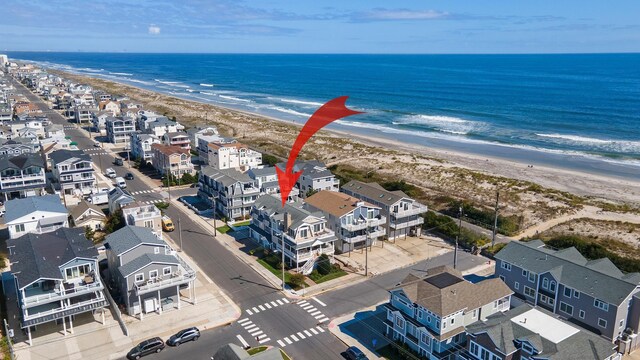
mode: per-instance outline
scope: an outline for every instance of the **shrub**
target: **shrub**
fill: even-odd
[[[317,267],[316,268],[320,275],[325,275],[329,274],[332,270],[332,267],[329,258],[326,254],[322,254],[319,258],[317,263]]]
[[[462,205],[463,215],[468,221],[485,228],[489,229],[493,229],[495,218],[495,214],[494,210],[486,210],[475,206],[469,202],[452,201],[442,212],[450,216],[455,217],[459,216],[459,209]],[[500,233],[509,236],[517,234],[520,229],[520,224],[522,220],[522,216],[514,215],[506,217],[498,214],[497,231]]]
[[[305,276],[303,274],[299,273],[294,273],[293,275],[292,273],[289,279],[289,282],[292,286],[297,288],[302,286],[303,285],[305,280]]]
[[[276,157],[272,155],[267,154],[263,154],[262,157],[262,164],[273,166],[279,162],[279,159]]]

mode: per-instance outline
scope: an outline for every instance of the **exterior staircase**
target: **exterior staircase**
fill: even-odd
[[[319,253],[316,253],[314,257],[306,262],[300,269],[299,272],[305,275],[308,275],[313,271],[316,261],[320,255]]]

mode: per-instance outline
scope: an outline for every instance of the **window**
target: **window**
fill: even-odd
[[[446,329],[447,325],[447,323],[448,322],[444,321],[442,323],[442,329]]]
[[[621,319],[619,323],[619,327],[622,328],[624,325],[624,319]]]
[[[436,320],[436,328],[438,328],[439,330],[440,326],[440,321],[438,320]]]
[[[391,321],[392,323],[393,321],[393,313],[390,311],[388,311],[387,316],[387,320]]]
[[[154,224],[153,220],[145,220],[144,223],[144,227],[153,229],[154,228]]]
[[[135,283],[138,283],[144,281],[144,274],[140,273],[135,275]]]
[[[400,328],[404,328],[404,321],[399,315],[396,319],[396,326]]]
[[[454,324],[455,320],[455,318],[452,318],[451,320],[451,324]]]
[[[66,268],[65,271],[65,277],[67,280],[82,277],[90,273],[91,272],[91,268],[89,264],[85,264],[77,266]]]
[[[595,299],[594,301],[594,305],[595,307],[608,312],[609,304],[602,301],[598,299]]]
[[[150,279],[154,279],[158,277],[158,270],[153,270],[149,272],[149,277]]]
[[[560,311],[561,311],[567,314],[572,315],[573,313],[573,306],[572,306],[561,301],[560,304]]]
[[[524,269],[522,271],[522,275],[523,277],[527,277],[528,275],[528,271]]]
[[[473,312],[472,317],[475,318],[477,317],[477,309],[474,309]]]
[[[555,281],[551,281],[549,286],[549,290],[553,292],[555,292],[556,288],[556,285]]]
[[[299,231],[300,237],[305,238],[307,237],[307,229],[302,229]]]
[[[569,297],[569,299],[572,295],[572,289],[567,287],[565,287],[564,290],[564,295],[565,297]]]
[[[535,282],[536,275],[537,274],[529,272],[531,273],[528,274],[528,278],[529,282]]]
[[[419,309],[417,313],[418,319],[422,319],[423,315],[423,314],[422,310]]]
[[[424,331],[421,335],[421,339],[422,343],[427,344],[431,343],[429,342],[429,338],[425,332]]]
[[[585,312],[584,310],[580,310],[579,313],[579,317],[582,319],[586,318],[585,317]]]
[[[427,318],[427,322],[430,323],[431,323],[431,317],[428,316]]]
[[[519,282],[515,282],[514,284],[514,288],[517,290],[519,290]]]
[[[527,353],[530,354],[534,353],[533,352],[533,348],[529,345],[525,343],[522,343],[522,350]]]
[[[17,224],[19,225],[15,225],[15,231],[18,232],[23,232],[25,231],[25,227],[24,224]]]
[[[154,247],[154,254],[159,254],[160,252],[160,248],[158,247]]]
[[[548,289],[549,283],[549,282],[548,278],[543,278],[542,283],[542,288],[547,289]]]
[[[535,290],[527,286],[525,286],[524,289],[524,294],[527,296],[531,297],[535,297]]]
[[[501,264],[501,268],[507,270],[507,271],[511,271],[511,264],[506,262],[502,262]]]
[[[504,276],[503,275],[499,275],[499,277],[504,283],[506,281]]]
[[[608,327],[607,326],[607,321],[601,318],[598,318],[598,326],[604,328]]]
[[[475,342],[471,342],[470,345],[470,352],[475,355],[477,355],[478,351],[478,346]]]
[[[164,276],[169,275],[172,273],[171,267],[164,267],[163,270],[163,274]]]

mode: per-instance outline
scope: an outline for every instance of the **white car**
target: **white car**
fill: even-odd
[[[121,177],[117,177],[115,180],[115,185],[120,188],[123,189],[127,187],[127,185],[125,179]]]
[[[116,178],[117,176],[117,175],[114,169],[110,168],[108,168],[107,170],[106,168],[105,175],[108,176],[110,178]]]

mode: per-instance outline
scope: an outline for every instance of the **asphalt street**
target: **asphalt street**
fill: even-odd
[[[342,359],[341,354],[347,346],[330,334],[327,327],[331,319],[383,301],[388,297],[388,292],[410,272],[419,273],[430,267],[453,263],[452,255],[448,254],[424,261],[414,265],[371,278],[366,281],[321,294],[315,299],[306,299],[299,302],[285,298],[279,288],[275,288],[212,236],[209,229],[204,229],[191,218],[196,216],[171,206],[164,212],[175,221],[180,218],[182,230],[182,250],[196,262],[203,272],[215,282],[242,310],[242,315],[236,323],[203,332],[199,341],[174,348],[169,348],[151,358],[160,359],[173,359],[177,357],[188,359],[209,359],[218,348],[227,343],[259,345],[255,335],[259,335],[263,345],[282,346],[288,354],[297,359]],[[96,146],[86,130],[78,128],[56,112],[48,109],[45,103],[22,86],[16,83],[31,100],[39,105],[53,123],[65,125],[65,133],[73,139],[84,152],[91,155],[96,165],[103,171],[108,167],[112,167],[120,177],[128,172],[127,163],[122,166],[113,166],[114,156],[103,149]],[[137,178],[127,181],[127,189],[140,201],[157,201],[167,197],[166,192],[152,188]],[[485,259],[460,252],[458,268],[464,270],[481,264]],[[176,244],[180,245],[178,230],[168,234]],[[194,193],[195,189],[181,190],[180,195]],[[172,192],[172,197],[179,194]]]

